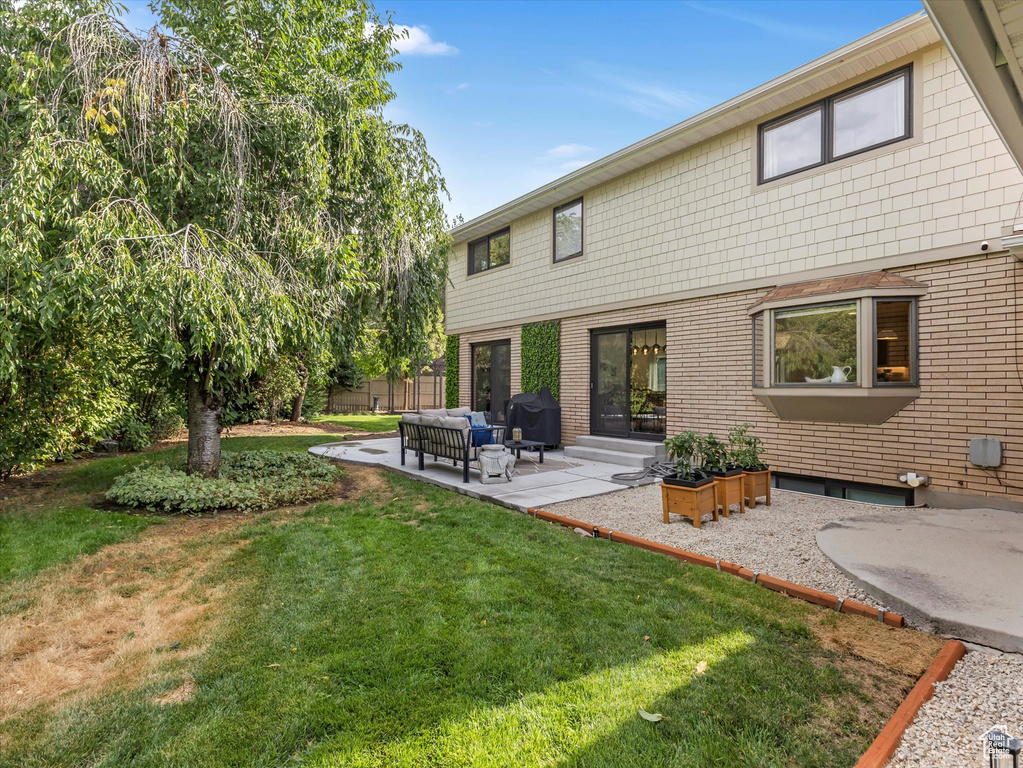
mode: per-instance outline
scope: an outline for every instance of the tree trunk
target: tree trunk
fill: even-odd
[[[309,378],[309,373],[307,368],[299,361],[299,370],[301,378],[301,388],[297,396],[294,398],[290,418],[291,422],[296,423],[301,420],[304,400],[308,386]]]
[[[204,394],[199,381],[190,380],[187,385],[188,451],[187,470],[189,474],[212,478],[219,477],[221,461],[220,426],[219,422],[220,406]]]

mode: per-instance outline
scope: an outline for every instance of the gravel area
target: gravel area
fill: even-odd
[[[886,514],[892,507],[876,506],[772,489],[772,506],[760,505],[744,514],[735,513],[714,523],[706,515],[701,529],[694,528],[687,518],[673,515],[670,525],[663,524],[660,483],[655,483],[614,493],[546,506],[550,512],[731,562],[762,573],[881,608],[887,608],[854,585],[816,545],[816,532],[827,523],[856,515]]]
[[[981,736],[994,726],[1002,726],[1013,738],[1023,738],[1023,657],[972,650],[956,666],[948,680],[937,685],[935,695],[923,706],[914,722],[906,732],[903,741],[887,768],[964,768],[989,765],[983,757]]]

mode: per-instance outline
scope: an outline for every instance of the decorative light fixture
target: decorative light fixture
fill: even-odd
[[[655,343],[652,348],[653,353],[655,356],[659,354],[661,350],[661,349],[657,343],[655,341]]]
[[[888,329],[878,331],[877,340],[889,341],[898,340],[898,335],[894,330]]]
[[[639,348],[634,344],[632,347],[632,355],[635,356],[638,354]]]

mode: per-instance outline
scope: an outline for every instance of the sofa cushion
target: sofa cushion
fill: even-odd
[[[461,417],[466,415],[470,413],[471,409],[468,407],[460,407],[462,408],[446,409],[446,415],[450,417]]]
[[[451,429],[456,429],[463,433],[467,433],[470,427],[468,421],[462,416],[448,416],[440,419],[440,426]]]
[[[427,417],[443,417],[447,415],[446,409],[421,409],[417,412],[422,416]]]
[[[423,418],[420,414],[408,413],[403,413],[400,420],[403,422],[413,424],[418,424],[422,423],[422,418]]]
[[[472,427],[484,427],[488,426],[485,413],[473,411],[465,415]]]

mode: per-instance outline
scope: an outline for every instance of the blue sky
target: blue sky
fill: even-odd
[[[704,110],[900,18],[922,10],[919,0],[800,1],[726,0],[599,2],[532,2],[409,0],[379,0],[375,6],[382,15],[391,10],[394,23],[409,27],[409,39],[399,47],[402,70],[390,78],[398,97],[388,107],[387,116],[422,130],[444,173],[452,198],[446,209],[468,220],[587,163]],[[128,3],[131,23],[151,24],[143,2]]]

